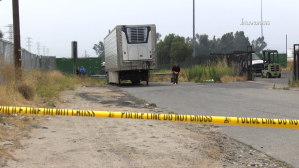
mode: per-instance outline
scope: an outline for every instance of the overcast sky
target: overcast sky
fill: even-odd
[[[86,50],[90,56],[97,56],[92,48],[95,43],[102,41],[107,34],[109,29],[113,29],[115,25],[128,24],[156,24],[158,32],[162,34],[162,38],[169,33],[174,33],[186,37],[192,37],[193,15],[193,0],[85,0],[19,0],[20,14],[21,38],[21,47],[26,48],[26,38],[29,37],[33,38],[33,45],[32,52],[37,53],[36,43],[40,42],[42,46],[46,46],[50,50],[50,54],[59,57],[71,57],[71,41],[78,41],[78,49],[79,57],[83,56]],[[261,21],[261,0],[196,0],[195,7],[196,34],[207,34],[211,40],[215,34],[217,38],[228,32],[244,31],[251,41],[261,36],[261,26],[253,25],[240,25],[242,17],[246,21]],[[286,37],[286,33],[288,36],[288,47],[295,43],[299,44],[299,23],[298,0],[263,0],[263,21],[270,21],[270,25],[264,26],[264,35],[269,49],[277,49],[280,53],[285,53]],[[2,0],[0,3],[0,29],[3,32],[9,31],[5,26],[12,23],[12,0]],[[8,38],[8,33],[3,36]]]

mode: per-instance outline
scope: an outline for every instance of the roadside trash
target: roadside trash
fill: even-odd
[[[41,138],[37,138],[40,139],[44,139],[46,137],[39,137]]]
[[[17,114],[13,113],[15,114],[12,114],[12,116],[17,117]]]
[[[43,129],[48,129],[48,127],[44,127],[35,125],[28,125],[31,127]]]
[[[149,104],[146,104],[146,106],[149,106]]]
[[[13,127],[9,125],[5,122],[4,121],[3,125],[9,128],[13,128]]]
[[[210,80],[205,80],[205,82],[214,82],[214,80],[212,79],[208,79]]]
[[[3,144],[4,146],[7,145],[13,145],[13,143],[8,141],[4,142],[3,142],[2,146]]]

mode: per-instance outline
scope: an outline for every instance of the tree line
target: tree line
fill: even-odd
[[[3,34],[1,30],[0,31],[0,38],[3,38]]]
[[[210,55],[210,53],[231,53],[234,51],[242,51],[246,50],[248,46],[252,45],[253,49],[256,53],[260,53],[264,49],[266,48],[267,44],[264,40],[264,37],[260,37],[250,43],[248,38],[243,31],[237,31],[236,33],[230,32],[225,34],[220,38],[216,38],[214,35],[212,39],[209,39],[209,36],[205,34],[196,34],[195,39],[195,52],[196,56],[206,55]],[[188,58],[192,57],[193,53],[193,38],[180,36],[172,33],[165,36],[164,39],[161,39],[162,35],[159,33],[156,34],[158,64],[165,64],[184,61]],[[104,43],[100,40],[98,44],[94,44],[93,48],[98,56],[102,58],[102,61],[105,61],[105,52]]]
[[[250,43],[248,38],[243,31],[238,31],[235,33],[232,32],[224,34],[221,38],[217,38],[213,35],[213,39],[209,39],[209,36],[205,34],[196,34],[195,39],[195,52],[196,56],[206,55],[210,55],[210,53],[231,53],[234,51],[242,51],[246,50],[248,46],[252,45],[253,49],[256,53],[260,53],[264,49],[266,48],[267,44],[264,40],[264,37],[260,37]],[[161,38],[161,34],[157,32],[157,48],[158,64],[165,64],[184,61],[188,58],[192,57],[193,53],[193,38],[187,37],[186,39],[185,37],[173,34],[166,35],[162,41]]]

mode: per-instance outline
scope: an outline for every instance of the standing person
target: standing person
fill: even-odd
[[[175,63],[172,69],[173,73],[174,80],[174,84],[178,84],[178,78],[180,70],[180,66],[179,68],[178,63]]]
[[[85,68],[81,65],[80,71],[80,75],[84,77],[86,73],[86,72]]]
[[[80,68],[79,66],[76,70],[76,75],[79,76],[80,74]]]

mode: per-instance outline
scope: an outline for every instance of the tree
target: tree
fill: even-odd
[[[3,34],[1,30],[0,31],[0,38],[3,38]]]
[[[187,57],[188,58],[192,56],[193,50],[193,46],[190,44],[181,41],[177,42],[173,42],[171,45],[170,58],[171,56],[171,63],[179,62],[184,61],[185,61]]]
[[[105,60],[105,52],[104,43],[101,41],[100,40],[98,44],[94,44],[94,47],[93,48],[98,56],[99,57],[101,57],[102,58],[102,62],[106,61]]]
[[[243,51],[247,50],[247,46],[250,46],[249,38],[247,37],[245,37],[245,33],[242,31],[239,32],[238,30],[235,34],[234,39],[234,51]]]
[[[212,41],[211,39],[209,42],[209,45],[210,53],[216,53],[217,51],[217,47],[220,41],[219,37],[217,40],[214,34]]]
[[[159,42],[162,36],[161,34],[157,32],[156,35],[156,42]]]
[[[229,32],[231,33],[227,33],[222,36],[220,40],[216,50],[218,51],[216,52],[223,53],[231,53],[234,49],[234,37],[233,32]]]
[[[264,35],[263,37],[259,37],[258,39],[252,41],[253,50],[257,53],[261,53],[261,51],[265,49],[267,46],[267,44],[264,40]]]
[[[167,64],[176,62],[180,61],[184,61],[187,57],[191,57],[192,55],[192,51],[190,55],[189,49],[190,51],[190,46],[193,51],[193,47],[188,43],[186,43],[186,39],[183,37],[178,35],[172,34],[170,34],[165,36],[164,40],[160,40],[158,44],[157,45],[158,53],[157,51],[158,60],[158,64]]]
[[[196,50],[196,55],[209,55],[210,53],[210,46],[209,42],[208,35],[204,34],[200,35],[196,34],[196,35],[198,42],[197,44],[196,42],[196,46],[195,50],[196,48],[195,52]]]

